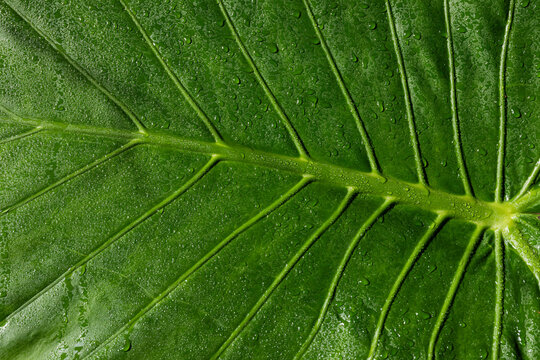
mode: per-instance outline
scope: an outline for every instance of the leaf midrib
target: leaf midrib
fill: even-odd
[[[411,183],[391,177],[382,176],[374,172],[366,172],[328,163],[267,152],[237,145],[188,139],[176,135],[147,130],[143,132],[64,123],[17,117],[0,119],[0,121],[34,126],[37,130],[55,133],[82,134],[109,138],[123,141],[130,140],[140,144],[144,144],[166,148],[172,148],[183,152],[200,153],[217,157],[225,161],[247,163],[297,174],[340,187],[354,189],[358,192],[370,195],[383,197],[401,203],[409,204],[428,211],[443,214],[450,218],[461,219],[481,226],[499,229],[507,224],[512,217],[518,213],[512,202],[497,203],[483,201],[468,195],[458,195],[435,189],[419,183]]]

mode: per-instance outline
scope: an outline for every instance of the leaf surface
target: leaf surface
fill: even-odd
[[[343,1],[146,0],[82,1],[58,0],[3,0],[0,9],[0,359],[385,359],[540,359],[540,223],[536,213],[540,211],[540,123],[539,119],[540,9],[536,0]]]

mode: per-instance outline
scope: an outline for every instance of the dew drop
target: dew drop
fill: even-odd
[[[371,30],[375,30],[377,27],[377,23],[375,22],[369,22],[368,24],[368,28]]]
[[[273,43],[271,44],[269,44],[268,47],[269,51],[273,53],[278,53],[279,49],[277,45],[278,44]]]
[[[359,284],[366,286],[370,285],[370,281],[366,278],[361,276],[360,277],[358,281]]]
[[[422,311],[419,313],[419,317],[424,320],[427,320],[431,318],[433,316],[429,313],[424,311]]]
[[[130,350],[131,350],[132,346],[131,340],[126,336],[124,339],[124,343],[122,349],[122,351],[127,352]]]

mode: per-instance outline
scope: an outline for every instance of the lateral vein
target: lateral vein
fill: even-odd
[[[18,308],[7,316],[1,323],[8,321],[42,296],[61,281],[66,278],[101,253],[119,239],[134,229],[145,221],[158,211],[166,206],[176,199],[194,185],[199,180],[219,161],[218,157],[212,157],[208,163],[204,166],[191,178],[178,189],[160,201],[150,209],[145,212],[141,215],[93,250],[87,255],[40,291]]]
[[[8,206],[0,211],[0,216],[12,211],[34,200],[50,191],[67,182],[81,175],[98,166],[119,155],[141,143],[138,139],[134,139],[113,151],[94,161],[65,176],[53,183],[20,200],[13,204]]]
[[[416,245],[396,279],[386,299],[381,311],[374,334],[372,338],[368,359],[371,360],[375,358],[378,343],[391,307],[396,299],[397,295],[410,272],[431,240],[434,236],[444,224],[447,218],[447,214],[441,213],[437,217]]]
[[[66,51],[43,31],[36,26],[30,19],[19,10],[12,6],[8,1],[4,0],[4,3],[9,7],[24,21],[40,36],[59,54],[95,87],[117,105],[136,126],[139,132],[146,133],[145,127],[138,118],[133,111],[128,108],[127,105],[118,98],[110,91],[102,85],[85,69],[66,53]]]
[[[449,0],[444,0],[444,5],[445,21],[447,36],[447,47],[449,63],[450,79],[450,94],[452,114],[452,121],[454,140],[454,146],[459,168],[460,175],[466,195],[474,196],[474,194],[467,169],[463,152],[463,148],[459,123],[458,107],[457,102],[456,79],[456,71],[454,61],[454,50],[451,20]]]
[[[341,73],[326,41],[319,27],[312,9],[309,0],[303,0],[308,16],[326,55],[327,60],[338,83],[342,93],[350,109],[350,111],[355,121],[356,126],[359,132],[366,151],[372,172],[379,174],[380,170],[379,164],[375,154],[374,148],[371,142],[363,121],[350,92],[345,83]]]
[[[500,59],[499,80],[499,108],[500,112],[499,135],[496,182],[495,197],[495,202],[502,202],[504,187],[504,161],[506,149],[506,132],[507,112],[506,89],[506,63],[511,29],[513,21],[515,4],[515,0],[510,0],[508,13]]]
[[[244,44],[227,10],[224,5],[222,0],[218,0],[219,7],[224,17],[228,27],[235,39],[244,57],[254,72],[256,78],[275,110],[278,114],[283,124],[287,130],[301,158],[308,159],[309,155],[305,146],[297,131],[294,127],[289,118],[271,90]]]
[[[496,276],[495,303],[493,336],[492,341],[492,358],[495,360],[499,359],[503,321],[505,276],[504,257],[505,247],[502,236],[501,231],[495,231],[495,254]]]
[[[349,189],[347,194],[334,212],[330,216],[308,239],[286,264],[271,284],[265,291],[244,318],[233,331],[227,339],[215,353],[211,358],[213,360],[218,359],[248,325],[276,289],[304,255],[311,247],[330,226],[333,225],[346,209],[356,194],[354,190]]]
[[[477,226],[471,237],[469,242],[461,259],[456,270],[448,291],[434,326],[430,339],[428,351],[428,359],[431,360],[435,359],[435,349],[441,331],[447,318],[459,287],[462,281],[467,267],[481,239],[481,235],[484,233],[484,228],[480,226]]]
[[[326,295],[324,302],[317,319],[314,324],[310,333],[293,359],[301,359],[309,347],[319,331],[325,318],[329,308],[335,296],[336,290],[343,275],[346,267],[350,260],[360,241],[378,218],[386,212],[394,203],[394,199],[386,199],[369,217],[360,228],[350,243],[343,256],[337,268]]]
[[[124,0],[119,0],[127,13],[128,13],[134,24],[157,59],[169,77],[186,100],[195,111],[207,128],[217,143],[224,141],[214,125],[208,117],[176,75],[167,64],[159,51],[150,38],[147,32],[139,21],[132,10],[127,5]]]
[[[386,0],[385,2],[387,15],[393,43],[399,69],[406,107],[409,129],[415,160],[417,174],[419,182],[424,185],[428,185],[422,159],[420,146],[414,118],[412,102],[409,88],[408,79],[406,73],[403,56],[397,34],[396,25],[393,16],[390,1]]]
[[[86,358],[96,353],[128,328],[132,328],[137,321],[150,311],[198,270],[203,266],[226,246],[249,228],[287,202],[312,181],[311,177],[303,177],[298,183],[268,206],[242,224],[194,264],[163,291],[105,341],[84,357]]]

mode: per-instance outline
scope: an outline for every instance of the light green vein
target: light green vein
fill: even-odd
[[[206,114],[174,73],[166,63],[163,57],[131,9],[127,5],[124,0],[119,0],[122,5],[145,40],[147,44],[170,78],[180,92],[201,119],[217,143],[218,142],[223,142],[223,139],[211,121]]]
[[[368,357],[368,360],[374,359],[379,340],[391,307],[395,300],[397,295],[408,275],[430,241],[447,219],[447,215],[444,213],[440,213],[419,241],[413,250],[395,281],[388,295],[382,308],[372,340]]]
[[[540,258],[538,254],[538,250],[530,243],[528,237],[518,228],[520,227],[514,225],[502,229],[502,234],[506,242],[511,245],[534,275],[540,288]],[[521,223],[518,218],[514,221]]]
[[[171,284],[161,293],[156,297],[141,310],[129,321],[125,324],[106,340],[86,356],[85,358],[89,357],[96,353],[128,328],[132,328],[136,322],[157,305],[187,279],[194,273],[204,265],[227,245],[236,238],[260,220],[270,214],[289,200],[308,184],[312,181],[312,177],[303,177],[298,183],[268,206],[237,228],[209,252],[200,259]]]
[[[444,5],[445,21],[447,36],[447,47],[449,63],[450,79],[450,94],[452,114],[452,121],[454,140],[454,144],[456,156],[458,162],[459,170],[465,192],[467,195],[474,196],[474,194],[467,169],[463,153],[461,134],[459,123],[458,107],[457,102],[456,79],[456,71],[454,61],[454,50],[450,10],[449,0],[444,0]]]
[[[232,332],[231,334],[214,354],[211,359],[217,359],[234,341],[247,326],[276,289],[295,266],[298,262],[327,229],[342,215],[356,194],[353,189],[348,189],[347,194],[334,212],[330,216],[308,239],[286,264],[281,271],[252,308],[245,317]]]
[[[496,289],[494,321],[494,325],[492,347],[492,360],[498,360],[500,351],[502,328],[504,297],[505,278],[504,271],[505,271],[504,264],[504,253],[505,251],[503,239],[500,231],[495,231],[495,254],[496,276]]]
[[[27,131],[10,137],[3,139],[0,140],[0,144],[3,144],[15,141],[21,139],[25,138],[34,134],[38,133],[44,129],[37,127],[35,128]]]
[[[513,201],[515,201],[519,199],[527,193],[527,192],[534,183],[540,171],[540,158],[539,158],[534,167],[530,175],[526,180],[518,194],[514,197]]]
[[[337,268],[326,295],[323,305],[310,333],[293,359],[301,359],[302,357],[309,347],[317,334],[325,318],[332,301],[334,299],[337,288],[347,265],[354,252],[357,247],[359,242],[377,219],[393,205],[394,200],[389,198],[384,201],[369,217],[360,228],[346,250]]]
[[[78,124],[69,124],[32,119],[16,120],[10,118],[6,119],[0,117],[0,122],[41,126],[48,132],[67,134],[83,134],[120,140],[138,140],[143,143],[162,148],[169,148],[189,153],[198,153],[212,155],[219,155],[224,160],[235,162],[262,166],[303,176],[308,175],[312,176],[319,181],[332,184],[339,187],[354,187],[360,192],[382,197],[393,196],[399,202],[411,204],[419,208],[434,212],[443,211],[448,212],[449,216],[488,226],[499,226],[515,213],[518,203],[506,203],[502,204],[482,201],[471,197],[452,194],[417,183],[410,183],[388,176],[383,180],[380,175],[369,172],[364,172],[341,166],[271,153],[237,145],[227,145],[183,138],[176,135],[150,131],[146,134],[127,130],[104,128]],[[536,195],[530,191],[519,202],[519,206],[523,206],[540,197],[540,193]]]
[[[504,161],[506,149],[506,133],[507,111],[506,88],[506,63],[511,29],[513,21],[515,4],[515,0],[510,0],[508,13],[500,59],[499,80],[499,107],[500,113],[499,136],[498,148],[495,199],[496,202],[501,202],[503,197],[504,187]]]
[[[5,214],[26,204],[67,182],[106,162],[111,159],[121,154],[139,144],[141,144],[141,140],[134,139],[115,150],[67,175],[61,178],[55,182],[43,188],[7,207],[1,210],[0,211],[0,216]]]
[[[411,97],[402,53],[397,34],[396,25],[393,16],[391,6],[389,0],[385,0],[387,15],[390,29],[395,52],[397,59],[399,69],[406,107],[410,136],[413,148],[418,179],[421,184],[428,185],[424,169],[418,137],[416,130]]]
[[[67,54],[65,50],[50,37],[33,23],[32,23],[30,19],[19,10],[4,0],[4,3],[8,6],[23,20],[55,50],[59,54],[94,86],[118,106],[136,126],[139,132],[145,133],[145,128],[136,115],[129,109],[125,103],[124,103],[105,87],[98,82],[92,75]]]
[[[224,17],[228,27],[233,35],[244,57],[253,70],[257,80],[277,113],[280,117],[292,140],[299,153],[301,158],[305,159],[309,159],[309,154],[298,133],[292,124],[289,118],[271,90],[244,44],[225,7],[222,0],[218,0],[219,7]]]
[[[179,188],[161,200],[151,208],[135,219],[93,250],[87,255],[40,291],[18,308],[7,316],[4,320],[0,321],[0,323],[6,322],[22,311],[60,282],[78,269],[86,264],[110,246],[116,241],[148,219],[159,210],[165,207],[184,193],[203,177],[220,159],[217,157],[212,157],[199,171]]]
[[[459,263],[444,301],[433,329],[430,339],[428,351],[428,359],[431,360],[435,359],[435,352],[436,346],[440,333],[448,315],[467,267],[481,239],[481,235],[484,233],[484,228],[480,226],[477,226],[471,237],[464,253]]]
[[[352,97],[350,92],[345,83],[343,77],[320,29],[313,13],[309,0],[303,0],[309,18],[320,42],[322,46],[329,64],[349,107],[355,121],[357,128],[360,133],[368,158],[372,172],[376,173],[380,173],[379,165],[371,142],[368,135],[367,131]]]

